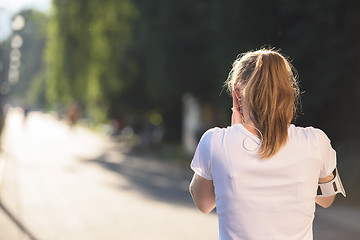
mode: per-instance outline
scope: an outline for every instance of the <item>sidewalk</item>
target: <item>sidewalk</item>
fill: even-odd
[[[217,214],[203,214],[195,209],[188,191],[188,186],[192,173],[172,164],[125,153],[118,145],[83,128],[70,129],[51,116],[35,112],[31,113],[24,126],[20,112],[12,110],[4,133],[3,152],[0,157],[0,240],[115,240],[119,239],[134,240],[152,240],[217,239]],[[360,209],[335,205],[327,209],[317,209],[314,227],[314,240],[358,240],[360,235]]]
[[[316,215],[314,223],[314,239],[325,240],[339,239],[348,240],[355,240],[360,239],[360,207],[355,208],[355,207],[337,205],[336,202],[330,207],[326,209],[319,207],[318,206],[315,215]]]
[[[196,210],[192,203],[188,190],[190,176],[178,167],[166,163],[123,154],[117,145],[80,127],[70,132],[67,126],[48,116],[36,112],[31,113],[24,129],[21,128],[22,124],[21,115],[15,112],[10,115],[10,122],[7,126],[4,144],[5,167],[0,190],[1,203],[3,207],[0,211],[0,240],[32,239],[57,240],[68,240],[167,239],[217,239],[217,219],[215,214],[205,215]]]

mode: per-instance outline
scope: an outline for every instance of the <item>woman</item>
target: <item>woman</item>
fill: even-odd
[[[216,207],[219,220],[219,239],[224,239],[289,240],[294,239],[299,240],[312,239],[312,225],[316,203],[324,207],[329,207],[334,200],[336,194],[326,197],[317,197],[318,183],[325,183],[331,181],[334,177],[333,172],[336,167],[336,155],[326,134],[320,130],[311,127],[305,128],[294,126],[291,122],[295,114],[299,95],[299,89],[291,64],[278,52],[274,50],[263,49],[244,54],[234,62],[232,70],[227,81],[228,90],[233,94],[232,123],[230,127],[210,129],[202,136],[194,156],[191,167],[195,173],[190,186],[190,191],[197,207],[203,212],[208,213]]]

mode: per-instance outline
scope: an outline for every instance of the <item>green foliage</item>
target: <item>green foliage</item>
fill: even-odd
[[[54,12],[48,30],[49,41],[46,50],[46,57],[48,64],[47,87],[47,98],[52,103],[61,103],[66,104],[73,101],[81,103],[89,115],[96,121],[103,121],[106,117],[109,104],[109,98],[124,91],[126,83],[122,69],[122,65],[126,60],[126,51],[132,39],[132,31],[130,24],[136,16],[136,10],[128,0],[116,1],[104,1],[96,0],[84,1],[78,0],[76,1],[54,1]]]
[[[30,105],[45,109],[46,107],[46,98],[45,94],[46,92],[45,85],[46,75],[44,70],[40,70],[36,75],[31,81],[29,88],[27,92],[27,101],[28,105]]]
[[[147,121],[147,113],[155,111],[162,115],[168,138],[178,140],[180,136],[181,116],[181,96],[189,91],[217,113],[218,119],[213,124],[223,126],[229,123],[231,100],[224,94],[219,97],[222,85],[226,79],[232,63],[238,54],[267,45],[280,48],[293,59],[293,63],[300,73],[301,86],[305,92],[303,103],[304,116],[299,118],[299,124],[321,126],[331,135],[340,138],[350,135],[353,139],[359,133],[352,130],[360,119],[359,113],[353,110],[353,102],[358,102],[360,97],[360,89],[355,70],[359,64],[358,51],[360,20],[357,13],[360,8],[358,1],[345,0],[314,1],[282,0],[271,1],[265,0],[244,1],[232,0],[191,0],[178,1],[156,0],[152,1],[138,0],[55,0],[53,4],[54,9],[48,29],[48,40],[46,50],[46,94],[48,101],[54,104],[76,101],[85,107],[87,114],[99,121],[108,118],[121,118],[134,125]],[[346,111],[347,117],[345,121],[347,126],[352,126],[345,130],[330,128],[335,124],[334,108]]]

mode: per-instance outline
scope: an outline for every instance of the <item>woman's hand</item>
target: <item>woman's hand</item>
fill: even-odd
[[[243,117],[240,111],[239,101],[236,94],[234,90],[233,91],[232,96],[233,94],[233,99],[232,116],[231,125],[238,124],[244,123],[243,122]]]

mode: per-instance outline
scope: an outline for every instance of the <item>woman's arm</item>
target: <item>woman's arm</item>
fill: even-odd
[[[325,208],[328,208],[334,202],[336,194],[328,197],[316,197],[315,202],[319,205]],[[324,178],[319,178],[319,183],[325,183],[329,182],[334,178],[334,174],[332,172],[330,175]]]
[[[199,210],[205,213],[209,213],[210,212],[214,209],[216,205],[214,188],[212,180],[208,180],[202,177],[195,173],[191,182],[190,185],[189,189],[195,204]]]

